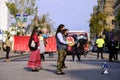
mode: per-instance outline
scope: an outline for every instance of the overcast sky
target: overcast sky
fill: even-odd
[[[52,27],[57,28],[59,24],[64,24],[66,27],[67,28],[70,30],[80,30],[89,32],[89,24],[90,14],[93,13],[93,6],[97,5],[97,0],[39,0],[38,5],[39,11],[39,15],[42,14],[40,15],[44,14],[49,13],[49,18],[52,19],[53,23],[54,21],[54,26]]]

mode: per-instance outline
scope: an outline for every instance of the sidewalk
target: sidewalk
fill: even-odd
[[[15,57],[28,55],[31,53],[29,52],[23,52],[22,55],[20,51],[17,51],[16,53],[13,51],[11,51],[9,55],[10,58]],[[6,55],[6,52],[4,51],[0,51],[0,59],[5,59]],[[109,53],[103,53],[103,55],[105,59],[109,59]],[[97,53],[95,52],[89,52],[88,54],[96,56],[97,59]],[[120,52],[118,55],[118,60],[120,60]]]
[[[14,52],[15,51],[10,51],[9,55],[10,59],[12,57],[22,56],[31,54],[29,53],[31,52],[25,52],[21,53],[20,51]],[[6,56],[6,52],[4,51],[0,51],[0,59],[5,59]]]
[[[109,53],[103,53],[104,60],[105,59],[109,59]],[[96,56],[97,59],[97,52],[90,52],[90,54]],[[118,53],[118,60],[120,60],[120,50]],[[101,54],[98,55],[101,56]]]

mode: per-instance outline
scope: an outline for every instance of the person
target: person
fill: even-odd
[[[40,54],[41,60],[45,61],[44,52],[45,54],[45,42],[46,44],[44,37],[42,36],[42,32],[40,30],[38,35],[40,42],[40,47],[39,45],[40,49]]]
[[[112,38],[111,38],[107,45],[108,46],[109,54],[109,62],[110,62],[114,61],[111,59],[115,59],[114,56],[114,55],[116,51],[116,44],[114,39]]]
[[[67,54],[67,49],[66,51],[66,55],[65,55],[63,60],[62,67],[63,69],[68,67],[65,65],[65,61]],[[63,31],[63,35],[66,37],[68,37],[69,29],[64,29]]]
[[[115,49],[114,60],[118,60],[118,54],[120,47],[120,43],[118,37],[115,42],[115,47],[116,45]]]
[[[86,58],[87,53],[88,55],[89,47],[89,43],[87,41],[84,46],[84,51],[85,51],[84,55]]]
[[[47,53],[49,54],[49,58],[53,58],[54,53],[52,52]]]
[[[88,44],[87,37],[84,33],[83,37],[84,43],[84,56],[85,58],[88,52],[89,45]]]
[[[6,57],[6,62],[9,62],[10,61],[9,57],[10,49],[11,42],[10,41],[10,36],[8,36],[5,41],[5,45]]]
[[[64,59],[64,58],[66,54],[67,46],[68,42],[67,44],[65,35],[63,35],[63,30],[65,29],[65,25],[64,24],[60,24],[58,27],[55,35],[57,44],[58,57],[57,64],[57,74],[60,75],[64,75],[65,74],[62,70],[62,66]]]
[[[77,46],[77,50],[80,56],[80,57],[81,58],[81,55],[85,54],[84,48],[85,42],[83,38],[84,37],[82,37],[78,39]],[[80,36],[82,36],[81,34]],[[80,59],[80,61],[82,60]]]
[[[80,61],[80,56],[77,49],[77,35],[73,35],[73,36],[75,43],[72,47],[72,58],[74,62],[75,60],[75,54],[77,57],[78,61]]]
[[[31,69],[33,70],[31,71],[40,71],[38,70],[42,69],[41,64],[40,55],[40,51],[38,46],[41,44],[39,44],[38,31],[38,27],[34,26],[32,33],[29,40],[28,46],[30,50],[31,53],[28,61],[27,67]]]
[[[99,53],[101,53],[101,59],[103,59],[103,50],[105,43],[104,38],[103,40],[102,36],[98,36],[100,37],[96,40],[97,50],[97,59],[99,59]]]

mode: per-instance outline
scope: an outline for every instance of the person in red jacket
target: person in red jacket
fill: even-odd
[[[34,28],[31,35],[28,46],[29,46],[31,54],[30,55],[27,66],[29,68],[33,70],[31,71],[40,71],[38,70],[42,69],[41,64],[40,55],[40,51],[38,46],[41,44],[39,44],[38,31],[38,27],[34,27]]]

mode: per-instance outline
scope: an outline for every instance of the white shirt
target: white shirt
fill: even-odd
[[[68,44],[63,38],[62,34],[60,33],[61,32],[57,33],[57,36],[60,42],[64,44]]]

